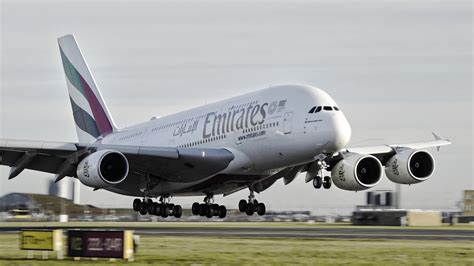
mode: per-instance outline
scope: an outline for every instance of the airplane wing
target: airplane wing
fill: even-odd
[[[451,140],[442,138],[433,132],[433,137],[434,135],[435,140],[429,141],[418,142],[402,144],[384,145],[372,146],[362,147],[358,147],[346,148],[340,152],[350,152],[364,154],[375,154],[392,153],[395,148],[400,148],[421,149],[432,148],[436,147],[439,151],[440,146],[451,145]]]
[[[226,168],[234,158],[233,154],[225,149],[176,148],[172,147],[149,147],[118,145],[105,145],[98,143],[73,143],[38,141],[10,140],[0,140],[0,165],[11,166],[9,179],[14,178],[25,169],[29,169],[56,174],[56,181],[66,176],[75,176],[77,164],[88,155],[97,150],[109,149],[123,153],[128,159],[130,166],[130,172],[158,177],[165,180],[176,182],[192,182],[213,175]]]
[[[348,147],[341,150],[336,154],[328,156],[321,154],[315,157],[315,160],[325,161],[328,165],[333,165],[343,158],[344,154],[349,153],[370,154],[378,158],[383,165],[396,153],[398,148],[420,149],[435,148],[435,147],[439,150],[441,146],[450,145],[451,141],[448,139],[443,138],[433,132],[434,140],[409,143],[401,144],[394,144],[382,145],[359,147]],[[315,171],[318,171],[319,168],[315,162],[311,162],[302,167],[301,172],[308,172],[305,178],[305,182],[308,182],[312,180]]]

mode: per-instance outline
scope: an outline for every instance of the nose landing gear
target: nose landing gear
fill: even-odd
[[[239,201],[239,210],[240,212],[244,212],[249,216],[253,215],[256,211],[258,213],[257,214],[261,216],[265,214],[266,212],[266,207],[264,203],[260,203],[256,200],[254,195],[254,191],[250,190],[250,194],[247,201],[243,199]]]
[[[313,187],[316,189],[320,189],[322,186],[324,189],[328,189],[332,186],[332,181],[330,176],[326,176],[322,177],[323,175],[323,170],[327,170],[329,166],[323,161],[316,160],[318,161],[314,162],[310,168],[307,173],[306,182],[310,182],[312,178]],[[314,177],[310,178],[313,173]]]
[[[322,177],[318,175],[314,177],[313,182],[313,187],[316,189],[320,189],[322,186],[324,189],[328,189],[331,187],[332,183],[331,177],[327,176],[324,176],[324,178],[320,178]]]

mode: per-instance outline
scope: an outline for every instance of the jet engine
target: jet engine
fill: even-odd
[[[345,153],[343,159],[336,163],[332,169],[331,172],[332,181],[338,188],[351,191],[365,190],[374,186],[381,180],[382,174],[382,166],[379,160],[375,157],[371,155],[366,155],[354,153]]]
[[[435,163],[433,156],[426,151],[417,150],[405,148],[398,148],[395,155],[394,155],[385,163],[385,172],[388,178],[393,182],[401,184],[415,184],[427,180],[434,171]]]
[[[78,165],[76,173],[78,178],[84,185],[96,188],[104,188],[121,183],[128,176],[129,166],[127,158],[121,152],[110,150],[100,150],[91,154],[82,160]]]

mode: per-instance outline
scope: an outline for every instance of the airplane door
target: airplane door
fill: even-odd
[[[293,112],[287,112],[284,114],[283,125],[283,130],[284,134],[290,134],[292,130],[292,124]]]

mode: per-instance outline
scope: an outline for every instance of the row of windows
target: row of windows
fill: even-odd
[[[151,132],[153,132],[164,129],[177,126],[182,124],[186,122],[186,123],[194,120],[198,120],[204,117],[206,115],[199,115],[201,116],[185,119],[168,124],[159,126],[152,129]]]
[[[265,129],[272,127],[278,126],[279,124],[279,122],[274,122],[270,123],[257,126],[252,128],[246,129],[243,130],[243,133],[247,133],[258,130]]]
[[[258,101],[255,100],[255,101],[244,104],[241,104],[236,106],[234,105],[232,106],[228,109],[229,111],[233,109],[239,110],[237,109],[245,108],[252,105],[256,104]]]
[[[308,113],[316,113],[322,111],[320,110],[331,111],[339,111],[339,108],[335,106],[331,107],[333,106],[315,106],[311,108]]]
[[[121,141],[128,140],[139,136],[142,135],[142,132],[138,132],[133,134],[125,136],[124,136],[119,139]]]
[[[222,135],[218,136],[212,137],[205,139],[193,142],[180,145],[177,146],[179,147],[192,147],[194,146],[203,144],[213,142],[218,140],[225,139],[226,137],[226,135]]]

